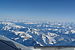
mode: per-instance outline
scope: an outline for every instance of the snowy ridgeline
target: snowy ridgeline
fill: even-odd
[[[22,22],[24,23],[20,22],[0,22],[0,35],[1,35],[13,40],[14,41],[15,41],[26,46],[75,46],[75,24],[71,23],[67,23],[63,24],[59,23],[40,23],[42,24],[38,23],[39,24],[31,23],[26,23]]]

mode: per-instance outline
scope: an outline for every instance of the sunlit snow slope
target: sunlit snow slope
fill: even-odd
[[[20,22],[2,22],[1,20],[0,25],[0,35],[4,36],[12,40],[17,42],[26,46],[75,46],[75,24],[71,23],[63,23],[65,24],[61,23],[37,23],[39,24],[31,23],[26,23],[22,22],[24,23]]]

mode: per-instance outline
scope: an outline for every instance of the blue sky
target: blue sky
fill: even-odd
[[[28,21],[66,21],[64,22],[69,21],[75,21],[74,18],[75,20],[75,0],[0,0],[0,19],[3,19],[1,18],[5,19],[9,18],[10,19],[14,19]]]

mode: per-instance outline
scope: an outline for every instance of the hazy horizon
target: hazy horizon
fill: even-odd
[[[20,20],[24,21],[37,22],[39,21],[40,22],[52,21],[63,22],[75,22],[75,0],[0,0],[0,20],[9,20],[7,19],[12,20],[19,20],[22,21]]]

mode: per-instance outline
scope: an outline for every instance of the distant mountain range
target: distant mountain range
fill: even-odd
[[[1,20],[0,25],[0,35],[4,36],[12,40],[17,42],[26,46],[75,46],[75,24],[71,23],[63,23],[65,24],[59,23],[31,23],[17,22],[2,22]]]

